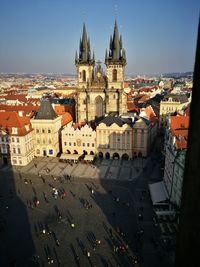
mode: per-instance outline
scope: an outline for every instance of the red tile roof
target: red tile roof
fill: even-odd
[[[145,108],[144,111],[146,113],[148,120],[152,123],[154,123],[158,119],[152,107],[150,106],[149,106]]]
[[[175,137],[176,141],[176,148],[179,149],[187,149],[188,136],[189,122],[189,116],[171,116],[171,122],[170,127],[172,135]]]
[[[14,112],[0,112],[0,127],[1,129],[6,131],[7,132],[11,135],[19,136],[23,136],[33,130],[30,123],[30,118],[28,117],[22,116],[24,117],[20,117],[18,113]],[[17,134],[12,133],[12,128],[17,128],[18,130]],[[24,126],[28,126],[29,124],[29,129],[25,129],[27,128]]]
[[[79,122],[73,125],[74,130],[75,129],[79,128],[79,129],[85,125],[86,125],[86,122]]]
[[[31,105],[33,104],[27,105],[10,105],[0,104],[0,111],[9,111],[18,112],[22,111],[24,115],[31,115],[33,111],[37,111],[39,109],[39,105]]]
[[[68,124],[68,123],[73,121],[73,119],[70,113],[66,112],[62,114],[61,125],[63,126],[67,124]]]

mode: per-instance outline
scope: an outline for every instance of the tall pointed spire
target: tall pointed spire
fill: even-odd
[[[85,23],[83,25],[82,38],[80,39],[79,50],[79,57],[76,62],[77,63],[89,64],[92,63],[93,65],[93,60],[91,58],[90,41],[89,37],[87,37],[87,35]]]
[[[77,51],[76,49],[75,56],[75,64],[78,62],[78,58]]]
[[[108,57],[107,49],[106,48],[105,59],[105,65],[107,63]]]
[[[124,48],[123,47],[122,54],[122,58],[124,61],[125,63],[126,61],[126,53]]]
[[[115,20],[113,36],[110,37],[109,52],[109,57],[107,59],[107,63],[111,62],[115,63],[119,63],[126,64],[125,54],[125,50],[123,53],[122,39],[121,34],[119,38],[118,28],[117,21],[118,20]]]
[[[119,40],[120,44],[120,49],[122,49],[122,36],[120,34],[120,42]]]
[[[113,45],[112,34],[110,37],[110,50],[112,50],[112,43]]]

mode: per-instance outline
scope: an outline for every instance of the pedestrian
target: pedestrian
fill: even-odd
[[[71,223],[71,228],[74,229],[75,228],[75,224],[73,223]]]
[[[110,227],[109,231],[111,238],[113,236],[112,229]]]
[[[76,255],[76,260],[78,263],[80,259],[78,255]]]

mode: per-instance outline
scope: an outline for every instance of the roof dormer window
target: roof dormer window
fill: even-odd
[[[18,132],[18,128],[14,127],[12,127],[12,134],[17,134]]]

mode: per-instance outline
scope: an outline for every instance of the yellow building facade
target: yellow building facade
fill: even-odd
[[[160,103],[159,121],[159,125],[161,126],[165,126],[166,124],[167,115],[183,109],[184,108],[188,106],[191,100],[187,98],[187,96],[186,95],[170,94],[168,95],[166,95]]]
[[[35,116],[31,121],[32,126],[34,130],[35,157],[36,156],[43,156],[56,157],[60,151],[60,142],[61,120],[61,116],[58,116],[53,109],[49,100],[45,99],[45,100],[41,101],[41,105]]]

